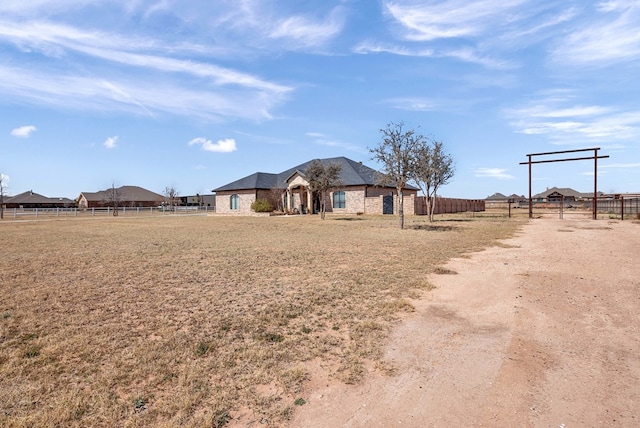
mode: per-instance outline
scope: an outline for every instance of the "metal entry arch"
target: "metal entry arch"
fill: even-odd
[[[533,218],[532,191],[532,164],[548,163],[585,160],[594,160],[594,184],[593,207],[593,219],[597,220],[597,164],[599,159],[609,158],[609,155],[598,155],[599,147],[597,148],[593,148],[559,151],[527,154],[528,160],[527,162],[521,162],[520,165],[529,165],[529,218]],[[532,158],[539,156],[547,156],[570,153],[588,152],[593,151],[593,156],[588,156],[571,158],[555,159],[549,159],[533,161]]]

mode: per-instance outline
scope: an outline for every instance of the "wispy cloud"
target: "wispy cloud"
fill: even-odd
[[[451,58],[470,63],[478,64],[490,69],[513,69],[518,65],[509,60],[503,60],[492,58],[491,56],[482,54],[478,50],[468,46],[452,48],[441,48],[437,49],[413,46],[404,46],[396,45],[385,42],[364,41],[353,47],[353,52],[359,54],[370,54],[385,53],[402,56],[441,58]]]
[[[638,60],[640,56],[640,31],[638,31],[638,22],[640,22],[640,4],[635,0],[602,1],[596,5],[596,11],[598,15],[583,22],[570,33],[566,37],[557,47],[553,53],[554,59],[558,62],[579,65],[601,65],[605,66],[616,62]]]
[[[518,133],[545,136],[554,144],[564,144],[568,145],[598,143],[610,145],[618,145],[625,142],[631,143],[640,137],[640,110],[626,109],[620,106],[586,105],[567,105],[575,101],[567,94],[563,96],[552,95],[547,98],[542,98],[531,105],[506,111],[505,115],[511,120],[511,124]]]
[[[516,178],[508,173],[506,169],[496,168],[479,168],[474,171],[474,176],[481,178],[494,178],[502,180],[508,180]]]
[[[270,110],[283,101],[294,88],[266,80],[252,74],[217,65],[210,58],[200,61],[181,59],[197,53],[202,58],[203,46],[184,43],[175,45],[159,39],[94,30],[89,31],[67,25],[45,21],[14,22],[0,19],[0,40],[12,44],[25,54],[23,61],[16,64],[27,64],[31,61],[46,61],[47,66],[29,67],[25,65],[16,66],[7,61],[0,65],[0,92],[14,97],[19,101],[38,102],[42,101],[60,107],[137,111],[153,117],[155,111],[181,115],[192,115],[213,120],[242,118],[260,120],[271,118]],[[90,65],[79,69],[68,57],[81,55],[91,58]]]
[[[237,150],[236,142],[235,139],[228,138],[228,139],[219,140],[215,143],[203,137],[198,137],[191,140],[188,144],[189,146],[196,145],[200,145],[204,151],[208,151],[220,153],[228,153],[233,152]]]
[[[333,147],[347,150],[355,152],[365,152],[365,148],[352,144],[343,142],[321,133],[311,132],[313,133],[307,133],[306,135],[314,139],[313,143],[317,145],[329,147]]]
[[[125,79],[106,78],[60,73],[53,80],[48,72],[21,68],[14,68],[0,64],[0,92],[26,102],[51,105],[59,108],[107,111],[125,111],[153,116],[155,112],[162,112],[166,114],[188,116],[216,121],[241,118],[258,121],[271,118],[270,110],[284,100],[283,96],[276,93],[260,91],[239,87],[218,87],[189,85],[179,79],[164,80],[162,76],[150,75],[146,76],[132,74]]]
[[[471,2],[464,0],[430,0],[418,2],[404,0],[384,1],[385,9],[389,16],[397,22],[402,30],[402,37],[408,40],[419,41],[460,38],[469,39],[490,34],[495,35],[498,28],[502,33],[513,28],[517,28],[528,36],[545,29],[550,25],[566,20],[549,19],[544,13],[550,6],[541,6],[539,2],[527,0],[479,0]]]
[[[37,130],[37,127],[32,125],[26,125],[28,126],[23,126],[16,128],[11,131],[11,135],[17,137],[24,138],[28,138],[31,134]]]
[[[364,42],[357,46],[355,51],[359,53],[385,52],[401,55],[424,56],[447,59],[453,59],[496,70],[519,68],[520,56],[513,53],[559,33],[562,26],[575,19],[578,10],[570,4],[543,3],[533,0],[478,0],[470,2],[465,0],[429,0],[417,2],[410,0],[383,0],[383,8],[391,23],[392,31],[401,45],[392,47],[388,43]]]
[[[396,109],[402,110],[415,111],[432,111],[436,109],[437,105],[431,100],[426,98],[410,97],[405,98],[394,98],[383,101],[385,102],[383,103],[391,106]]]
[[[288,39],[295,45],[306,47],[324,45],[340,33],[344,25],[344,16],[340,7],[334,9],[326,19],[320,21],[311,19],[308,17],[299,15],[287,17],[276,22],[269,33],[269,37],[273,39]]]
[[[113,149],[117,147],[118,136],[115,136],[107,138],[103,144],[105,148],[109,149]]]

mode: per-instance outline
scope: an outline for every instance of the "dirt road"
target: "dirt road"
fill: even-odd
[[[400,323],[392,334],[385,361],[396,369],[391,376],[373,370],[362,385],[353,386],[315,378],[306,404],[300,408],[290,427],[437,427],[468,426],[551,427],[640,426],[640,224],[629,221],[596,220],[565,215],[564,220],[549,218],[531,220],[517,237],[465,259],[453,259],[446,267],[458,274],[434,275],[431,279],[437,288],[415,302],[416,311]]]

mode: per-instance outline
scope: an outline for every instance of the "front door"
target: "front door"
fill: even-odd
[[[393,215],[394,211],[394,200],[393,195],[385,195],[387,196],[383,196],[383,214],[388,214]]]

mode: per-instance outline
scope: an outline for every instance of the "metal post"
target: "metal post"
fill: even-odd
[[[624,220],[624,198],[621,194],[620,196],[621,210],[621,220]]]
[[[528,155],[529,179],[529,219],[533,218],[532,205],[532,155]]]
[[[593,209],[593,219],[597,221],[597,166],[598,152],[598,148],[594,148],[594,188]]]

